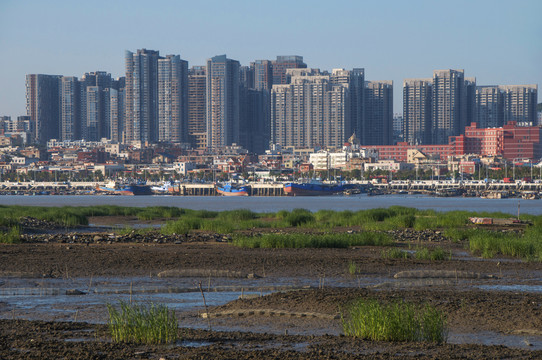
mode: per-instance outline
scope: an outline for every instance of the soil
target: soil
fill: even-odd
[[[384,303],[402,300],[422,305],[429,303],[447,314],[450,332],[467,334],[488,333],[537,337],[542,340],[542,293],[491,291],[467,285],[459,279],[406,279],[399,284],[384,282],[379,286],[361,287],[343,284],[355,284],[357,278],[392,279],[396,272],[421,269],[428,274],[434,270],[448,270],[493,275],[489,280],[477,279],[476,284],[507,284],[540,285],[542,264],[537,262],[523,262],[512,259],[483,260],[467,254],[465,244],[449,242],[437,233],[424,235],[398,233],[393,234],[405,250],[423,247],[442,247],[452,253],[452,260],[438,261],[407,259],[386,259],[382,257],[382,247],[359,247],[347,249],[241,249],[223,241],[223,237],[195,236],[155,242],[157,235],[147,234],[146,242],[131,242],[102,234],[90,235],[93,240],[97,235],[103,240],[80,242],[76,240],[48,241],[30,241],[20,244],[0,245],[0,289],[5,278],[45,278],[116,276],[116,277],[155,276],[164,271],[195,269],[229,271],[252,277],[277,278],[308,278],[320,283],[319,287],[276,293],[260,297],[241,299],[209,309],[212,332],[195,312],[179,314],[180,326],[198,321],[204,325],[199,328],[179,328],[179,339],[175,344],[163,345],[120,344],[112,342],[105,325],[76,322],[30,321],[19,319],[0,319],[0,359],[32,359],[55,358],[78,359],[387,359],[465,359],[511,358],[532,359],[542,358],[542,351],[501,345],[373,342],[341,335],[341,321],[338,315],[353,301],[360,298],[376,299]],[[347,266],[351,263],[356,264],[356,274],[350,274]],[[105,219],[110,225],[126,219]],[[245,331],[219,331],[230,327]],[[358,229],[340,229],[346,232]]]

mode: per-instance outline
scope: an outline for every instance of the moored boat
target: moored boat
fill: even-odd
[[[143,184],[120,184],[114,181],[111,181],[104,185],[97,185],[96,191],[100,193],[116,195],[150,195],[152,194],[150,186]]]
[[[247,196],[249,195],[250,187],[249,185],[236,185],[229,183],[223,185],[217,184],[215,186],[217,193],[222,195],[225,196]]]
[[[294,196],[318,196],[339,194],[343,194],[347,190],[355,188],[352,185],[343,183],[329,184],[317,181],[310,181],[312,182],[304,183],[292,182],[284,184],[284,190],[287,195]]]
[[[171,181],[166,181],[168,182],[164,182],[161,186],[153,186],[151,187],[151,191],[156,194],[171,194],[175,192],[175,189],[179,190],[178,182],[176,185],[175,183]]]

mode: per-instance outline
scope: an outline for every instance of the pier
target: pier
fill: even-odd
[[[392,193],[418,193],[438,195],[444,192],[452,193],[455,191],[459,193],[481,194],[495,192],[526,193],[542,193],[542,182],[525,182],[521,181],[509,182],[461,181],[405,181],[398,180],[387,183],[373,183],[369,181],[355,181],[361,192],[370,192],[383,194]],[[94,194],[98,182],[68,182],[64,183],[54,182],[0,182],[0,194],[7,195],[76,195]],[[204,183],[177,183],[172,191],[166,195],[187,196],[218,196],[214,184]],[[286,196],[283,183],[251,183],[249,189],[249,196]],[[151,186],[162,184],[160,183],[147,183]]]

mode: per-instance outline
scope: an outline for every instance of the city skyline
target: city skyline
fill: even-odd
[[[207,59],[223,53],[245,66],[258,59],[273,59],[278,55],[293,54],[302,56],[308,67],[322,70],[364,68],[366,81],[394,80],[394,112],[402,114],[402,82],[408,78],[422,78],[435,69],[465,69],[465,77],[476,77],[479,85],[541,84],[542,24],[535,16],[542,8],[542,3],[528,0],[511,3],[500,1],[457,2],[452,6],[425,1],[399,2],[384,4],[338,2],[332,5],[303,2],[292,4],[279,1],[278,6],[269,7],[262,4],[237,3],[236,11],[228,10],[231,5],[213,1],[203,4],[160,2],[153,6],[130,2],[79,4],[63,1],[45,4],[36,1],[18,2],[8,0],[0,4],[0,41],[6,55],[0,59],[0,114],[15,117],[25,114],[25,74],[61,74],[67,76],[79,76],[90,71],[107,71],[115,78],[124,74],[123,52],[128,49],[153,48],[164,54],[178,54],[192,65],[204,65]],[[96,18],[100,18],[100,24],[108,23],[112,26],[96,26]],[[143,20],[157,25],[139,26]]]

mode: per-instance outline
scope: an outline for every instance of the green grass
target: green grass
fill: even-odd
[[[414,254],[414,257],[419,260],[426,260],[437,261],[450,260],[451,258],[451,252],[446,253],[442,248],[439,247],[430,251],[428,248],[417,248]]]
[[[376,301],[361,299],[351,305],[347,314],[342,315],[343,330],[346,335],[376,341],[427,341],[440,343],[445,342],[447,337],[446,318],[442,312],[429,305],[421,308],[409,303],[399,302],[383,305]]]
[[[387,250],[383,250],[381,253],[382,258],[389,259],[408,259],[410,256],[408,252],[397,248],[392,248]]]
[[[390,246],[393,242],[391,238],[388,234],[373,232],[365,232],[356,234],[299,234],[295,233],[289,234],[264,234],[255,237],[237,236],[233,239],[233,245],[246,248],[346,248],[352,246]]]
[[[428,248],[417,247],[415,251],[411,254],[407,251],[396,248],[392,248],[387,250],[383,250],[381,253],[382,258],[391,259],[408,259],[413,257],[419,260],[429,260],[434,261],[451,260],[451,252],[446,252],[441,248],[439,247],[433,250],[429,250]]]
[[[350,275],[354,275],[358,272],[358,268],[356,263],[352,261],[351,260],[348,264],[348,271]]]
[[[150,305],[134,304],[120,301],[118,308],[108,304],[109,319],[108,323],[112,338],[116,342],[126,342],[133,343],[154,344],[169,343],[174,342],[177,338],[178,323],[174,311],[169,310],[167,306],[151,304]]]
[[[492,258],[499,255],[509,256],[519,258],[530,261],[542,261],[542,243],[540,239],[542,239],[542,229],[538,228],[531,228],[526,230],[524,235],[520,235],[513,233],[508,233],[485,231],[479,231],[469,237],[469,247],[470,251],[485,258]]]
[[[6,232],[0,232],[0,243],[8,244],[12,244],[19,243],[20,241],[20,231],[18,227],[17,226],[13,226]]]

